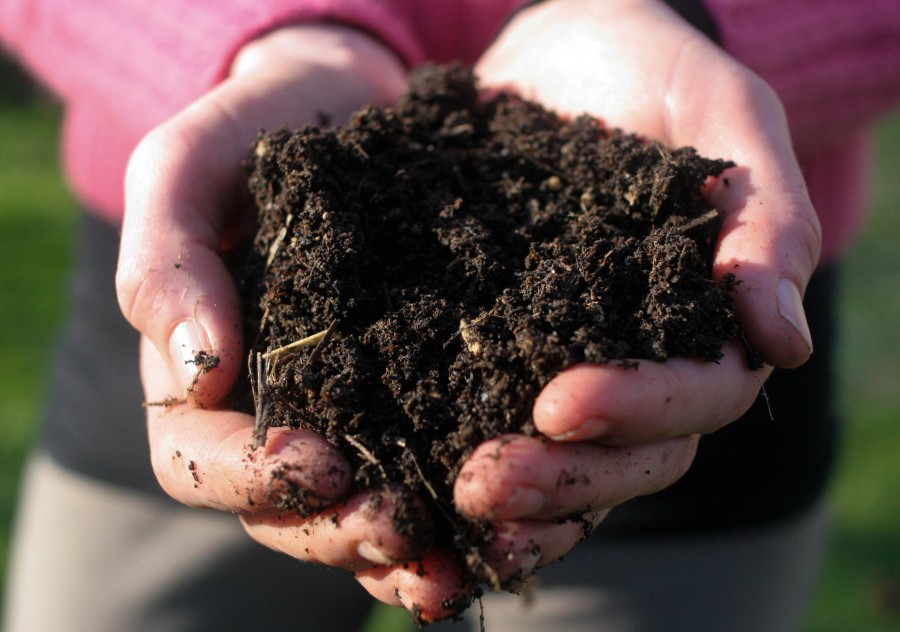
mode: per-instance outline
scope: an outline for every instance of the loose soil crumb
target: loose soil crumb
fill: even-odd
[[[720,218],[701,193],[702,185],[732,164],[700,157],[692,148],[670,149],[609,128],[589,116],[568,121],[538,105],[507,94],[482,102],[472,73],[457,66],[424,68],[412,77],[408,92],[394,107],[361,109],[347,125],[327,130],[319,126],[261,134],[252,152],[249,183],[259,209],[259,230],[251,249],[234,269],[245,302],[252,380],[263,424],[308,428],[324,434],[353,464],[359,489],[400,483],[428,502],[437,523],[437,543],[454,548],[473,574],[485,576],[473,548],[490,539],[490,530],[455,513],[451,489],[462,462],[479,443],[505,433],[535,434],[530,411],[540,389],[561,370],[580,362],[636,364],[636,360],[662,361],[673,356],[717,361],[724,341],[738,334],[729,289],[735,280],[713,281],[709,270]],[[331,334],[288,353],[262,355],[330,328]],[[300,495],[284,504],[303,510]],[[254,369],[265,358],[269,370]]]

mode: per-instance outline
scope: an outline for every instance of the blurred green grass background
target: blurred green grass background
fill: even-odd
[[[879,125],[872,217],[863,236],[847,260],[843,277],[839,358],[840,401],[846,416],[845,443],[839,471],[831,489],[835,516],[834,532],[823,576],[806,626],[805,632],[900,631],[900,374],[900,256],[900,115]],[[61,178],[57,159],[58,110],[44,99],[19,91],[14,94],[0,86],[0,359],[0,571],[5,567],[20,471],[27,449],[35,436],[56,329],[64,315],[65,277],[70,260],[76,207]],[[411,628],[408,617],[396,609],[379,609],[368,632],[385,632]]]

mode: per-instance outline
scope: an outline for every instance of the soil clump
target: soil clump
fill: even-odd
[[[699,157],[693,148],[670,149],[605,126],[587,115],[570,121],[512,94],[482,100],[472,73],[458,66],[424,68],[412,76],[407,94],[391,107],[362,109],[345,125],[326,129],[324,125],[260,134],[249,164],[249,184],[259,210],[259,232],[233,269],[244,299],[252,385],[258,417],[258,444],[270,424],[314,429],[342,449],[354,468],[359,489],[398,484],[428,502],[434,526],[410,503],[396,518],[424,544],[454,548],[475,577],[486,575],[473,551],[491,537],[489,527],[466,520],[453,509],[452,486],[463,461],[479,443],[505,433],[535,433],[530,410],[541,388],[559,372],[577,363],[659,361],[678,356],[717,361],[724,341],[738,334],[729,289],[735,280],[713,281],[709,270],[720,218],[701,193],[706,179],[720,175],[731,163]],[[282,350],[286,346],[318,333],[309,343]],[[297,511],[310,511],[295,497]]]

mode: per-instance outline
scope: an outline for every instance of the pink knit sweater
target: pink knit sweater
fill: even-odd
[[[768,81],[782,99],[789,118],[795,149],[823,230],[822,260],[833,259],[851,240],[862,221],[868,201],[869,130],[874,118],[893,109],[900,101],[900,0],[703,0],[717,23],[725,49]]]
[[[83,203],[114,222],[122,218],[123,174],[129,154],[143,134],[222,80],[236,51],[251,38],[282,24],[323,19],[353,25],[372,33],[394,49],[410,66],[430,60],[473,62],[512,13],[527,0],[155,0],[149,3],[123,0],[1,0],[0,5],[0,40],[61,97],[66,107],[63,160],[70,183]],[[770,81],[785,103],[794,132],[795,145],[825,231],[824,256],[831,257],[847,243],[864,212],[866,167],[866,130],[873,117],[893,106],[900,97],[900,3],[895,0],[704,0],[719,27],[725,49]]]

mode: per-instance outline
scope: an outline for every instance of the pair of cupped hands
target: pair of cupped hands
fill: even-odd
[[[714,276],[735,273],[738,319],[750,343],[767,361],[763,370],[748,370],[742,345],[730,342],[719,364],[680,359],[660,364],[644,361],[636,371],[613,366],[576,366],[553,378],[536,400],[532,419],[543,437],[508,436],[484,442],[466,461],[455,485],[454,500],[462,514],[492,521],[498,537],[482,555],[503,582],[519,580],[567,553],[613,506],[671,485],[690,467],[700,437],[738,418],[756,398],[771,367],[795,367],[813,351],[801,298],[818,258],[821,233],[792,150],[783,110],[769,87],[656,0],[567,0],[539,4],[515,15],[476,65],[476,72],[484,88],[511,90],[567,115],[594,114],[609,124],[673,146],[693,145],[702,155],[732,159],[738,166],[708,186],[708,197],[725,218],[714,259]],[[183,504],[235,513],[252,539],[301,560],[347,568],[377,600],[414,610],[423,622],[451,616],[465,590],[457,561],[449,551],[426,550],[392,528],[392,495],[381,490],[350,492],[352,473],[339,451],[314,432],[273,427],[264,448],[251,452],[254,417],[225,409],[220,404],[240,372],[246,370],[238,296],[220,253],[252,232],[253,218],[241,165],[259,129],[306,125],[325,113],[338,123],[363,104],[391,104],[405,88],[406,70],[390,50],[364,33],[342,26],[309,24],[284,27],[246,44],[235,58],[227,79],[145,137],[133,155],[127,175],[126,209],[117,279],[118,297],[125,316],[142,333],[141,368],[147,401],[182,399],[184,403],[147,409],[153,469],[164,490]],[[279,510],[269,491],[276,472],[322,508],[310,518]],[[203,373],[193,359],[198,350],[219,356],[218,367]],[[590,481],[589,485],[557,486],[562,471]],[[583,521],[559,520],[581,514]]]

